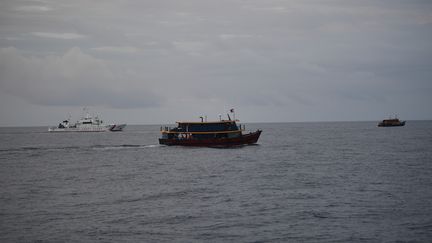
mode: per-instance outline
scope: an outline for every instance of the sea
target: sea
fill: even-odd
[[[263,131],[257,145],[229,148],[200,148],[163,146],[158,144],[160,125],[130,125],[122,132],[80,133],[48,133],[46,127],[0,127],[0,242],[432,242],[432,121],[408,121],[405,127],[378,128],[375,122],[246,123],[246,129]]]

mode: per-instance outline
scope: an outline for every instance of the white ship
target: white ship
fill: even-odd
[[[102,120],[100,120],[97,116],[93,117],[87,112],[85,117],[82,118],[78,121],[74,123],[70,123],[70,119],[67,119],[62,122],[56,127],[52,127],[48,128],[48,132],[93,132],[118,131],[122,131],[126,126],[126,124],[113,124],[105,125]]]

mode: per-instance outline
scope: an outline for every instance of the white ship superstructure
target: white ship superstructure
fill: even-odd
[[[70,118],[63,121],[56,127],[51,127],[47,130],[50,132],[94,132],[117,131],[122,131],[127,124],[116,124],[104,125],[102,120],[97,116],[93,117],[86,111],[86,115],[80,119],[80,120],[73,124],[70,123]]]

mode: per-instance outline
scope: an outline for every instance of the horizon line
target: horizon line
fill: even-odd
[[[243,122],[237,121],[244,124],[273,124],[292,123],[339,123],[348,122],[346,123],[353,122],[378,122],[381,120],[323,120],[319,121],[320,120],[316,121],[270,121],[248,122]],[[149,126],[166,125],[170,125],[177,124],[174,122],[172,123],[150,123],[146,124],[146,123],[139,124],[135,123],[127,124],[127,126]],[[28,127],[26,128],[33,127],[49,127],[54,125],[37,125],[33,126],[21,125],[17,126],[7,125],[0,125],[0,128],[11,128]],[[432,119],[414,119],[412,120],[403,120],[406,121],[432,121]]]

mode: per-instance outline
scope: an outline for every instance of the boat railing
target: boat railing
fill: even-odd
[[[165,127],[161,126],[160,128],[160,132],[165,133],[189,133],[189,131],[173,131],[173,128],[169,127]],[[221,131],[224,132],[231,132],[246,131],[245,125],[241,126],[242,125],[239,125],[237,130],[229,131]],[[207,132],[210,133],[218,133],[216,132]],[[198,133],[200,132],[195,132]]]
[[[240,131],[246,131],[245,125],[243,124],[244,125],[240,124],[239,123],[238,127]]]
[[[163,127],[162,125],[160,128],[161,133],[162,132],[167,132],[171,131],[172,128],[167,126]]]
[[[161,132],[172,132],[174,128],[167,126],[161,126],[160,129]],[[246,131],[246,126],[244,124],[239,124],[238,126],[238,130],[236,131]],[[189,131],[183,131],[187,133]]]

